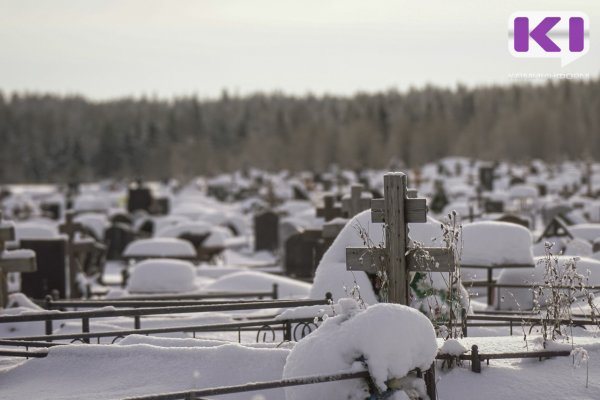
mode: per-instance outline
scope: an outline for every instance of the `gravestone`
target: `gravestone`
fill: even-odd
[[[485,199],[484,204],[484,211],[489,214],[492,213],[503,213],[504,211],[504,202],[499,200]]]
[[[287,276],[298,278],[310,278],[314,277],[314,272],[323,252],[321,241],[321,230],[307,230],[303,232],[295,234],[289,237],[285,244],[285,272]]]
[[[265,250],[271,251],[276,250],[279,246],[279,216],[274,212],[270,211],[266,211],[254,216],[254,226],[255,248],[256,251]]]
[[[351,191],[350,196],[345,196],[342,200],[342,210],[345,218],[351,218],[370,207],[371,196],[363,196],[363,186],[356,184],[351,186]]]
[[[493,165],[489,164],[484,164],[479,167],[479,186],[485,191],[493,191],[494,187],[494,170]]]
[[[104,237],[104,242],[107,247],[107,252],[106,256],[107,260],[120,260],[123,252],[126,246],[133,241],[136,237],[135,233],[129,225],[117,222],[112,224],[110,227],[106,229]]]
[[[135,211],[142,210],[148,212],[150,212],[153,203],[153,199],[152,194],[149,188],[143,186],[139,180],[136,184],[130,186],[128,192],[128,198],[127,209],[130,213],[134,213]]]
[[[68,294],[67,285],[68,278],[66,265],[67,251],[67,244],[65,240],[61,239],[50,239],[48,240],[21,240],[20,244],[21,248],[33,250],[36,254],[37,262],[37,271],[32,273],[24,274],[21,277],[21,291],[29,297],[37,299],[43,299],[46,295],[51,294],[54,290],[58,291],[60,298],[66,298]]]
[[[61,216],[61,204],[57,202],[44,202],[40,204],[40,208],[44,216],[53,220],[59,220]]]
[[[317,217],[322,217],[326,222],[338,217],[342,217],[342,208],[338,205],[336,205],[335,201],[335,197],[331,194],[326,194],[323,199],[324,202],[323,207],[317,209],[316,213]]]
[[[443,181],[439,180],[435,180],[435,190],[430,206],[431,211],[435,213],[441,213],[449,202],[444,188]]]
[[[153,200],[151,208],[151,214],[154,215],[168,215],[170,211],[170,205],[169,198],[167,197],[158,197]]]
[[[383,271],[387,274],[388,281],[388,298],[383,301],[409,305],[409,272],[417,271],[452,272],[456,267],[455,255],[452,249],[444,248],[423,248],[431,256],[426,260],[418,259],[413,252],[407,251],[408,245],[408,223],[423,223],[427,221],[427,207],[425,199],[406,197],[407,183],[406,175],[402,173],[389,173],[384,176],[384,199],[373,199],[371,203],[371,219],[373,223],[385,223],[385,239],[386,247],[346,247],[346,262],[348,270],[358,270],[373,274]]]
[[[106,246],[99,242],[100,238],[97,238],[93,231],[74,220],[75,213],[71,210],[66,212],[65,218],[65,222],[59,226],[59,231],[67,236],[67,252],[69,277],[70,287],[66,294],[70,298],[77,298],[82,296],[83,292],[77,280],[77,273],[92,274],[103,271],[105,260]]]

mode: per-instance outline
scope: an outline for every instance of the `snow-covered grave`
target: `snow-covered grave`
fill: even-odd
[[[191,243],[181,239],[164,237],[162,238],[139,239],[129,244],[124,251],[122,256],[126,259],[137,259],[139,260],[151,258],[171,258],[193,260],[197,260],[197,252]]]
[[[466,224],[463,227],[462,238],[461,273],[463,281],[476,281],[478,271],[483,270],[486,278],[487,292],[487,304],[492,306],[494,299],[494,277],[499,275],[502,269],[531,269],[534,265],[532,250],[532,234],[527,228],[513,223],[501,222],[483,221]],[[469,286],[469,282],[464,285]]]

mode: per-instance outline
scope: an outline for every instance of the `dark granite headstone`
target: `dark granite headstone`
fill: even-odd
[[[254,218],[255,251],[263,250],[267,250],[271,251],[277,249],[279,245],[279,216],[275,213],[271,211],[266,211],[257,215]]]
[[[44,216],[54,220],[59,220],[61,216],[61,204],[56,202],[43,202],[45,203],[41,203],[40,208]]]
[[[110,227],[105,230],[104,241],[107,247],[107,252],[106,256],[107,260],[117,260],[121,259],[122,254],[127,245],[135,239],[135,233],[131,227],[124,223],[113,223]]]
[[[504,202],[498,200],[494,200],[486,199],[484,203],[484,207],[485,213],[503,213],[504,211]]]
[[[127,208],[130,213],[140,210],[150,212],[151,207],[153,202],[152,194],[149,188],[139,187],[135,188],[130,188],[128,194],[128,203]]]
[[[494,181],[494,170],[492,166],[485,165],[479,168],[479,181],[480,185],[484,191],[493,191]]]
[[[20,240],[21,248],[33,250],[36,254],[37,264],[37,271],[32,273],[22,274],[21,287],[21,291],[30,298],[38,299],[42,299],[54,290],[58,291],[60,298],[66,298],[67,278],[66,262],[67,252],[66,248],[67,244],[65,240],[61,239],[51,240]]]
[[[298,278],[313,278],[317,265],[326,249],[320,234],[322,232],[310,230],[295,234],[288,238],[285,245],[285,271],[286,275]]]

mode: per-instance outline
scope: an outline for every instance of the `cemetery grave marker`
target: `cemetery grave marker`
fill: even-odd
[[[103,257],[106,250],[105,246],[95,240],[92,233],[81,224],[74,221],[75,214],[72,210],[65,213],[65,222],[59,226],[59,231],[67,236],[67,249],[69,285],[70,292],[66,296],[73,297],[79,297],[83,295],[77,283],[77,272],[86,272],[80,262],[79,258],[86,261],[103,264]],[[91,237],[75,243],[75,236],[77,232]]]
[[[493,191],[494,187],[494,167],[490,164],[485,164],[480,166],[479,171],[479,179],[480,185],[484,191]]]
[[[8,285],[7,274],[11,272],[19,272],[23,273],[34,272],[37,268],[35,255],[28,252],[23,252],[18,250],[12,251],[5,251],[5,242],[15,240],[15,232],[13,223],[3,222],[1,210],[0,212],[0,308],[6,307],[8,300]]]
[[[369,208],[371,199],[367,197],[362,196],[363,190],[363,186],[358,184],[351,185],[351,193],[349,197],[345,197],[342,201],[342,210],[344,213],[346,218],[350,218]]]
[[[385,248],[350,247],[346,249],[346,261],[348,270],[359,270],[374,274],[385,269],[389,282],[389,302],[409,305],[408,290],[409,271],[417,271],[452,272],[456,269],[455,256],[451,249],[443,248],[424,248],[430,255],[432,259],[428,262],[417,261],[413,252],[406,253],[408,240],[407,229],[407,223],[423,223],[427,221],[427,208],[425,199],[413,198],[407,198],[407,179],[404,173],[389,173],[384,175],[384,198],[371,200],[371,217],[373,223],[385,223]]]
[[[322,255],[326,249],[323,239],[321,230],[313,229],[307,229],[300,233],[294,234],[288,238],[285,244],[285,269],[286,275],[298,278],[313,278],[315,270]]]
[[[140,210],[150,212],[153,203],[153,199],[152,194],[149,188],[143,186],[142,181],[137,181],[134,185],[130,186],[128,190],[128,199],[127,208],[130,213]]]
[[[556,238],[567,237],[572,240],[574,238],[573,234],[569,231],[567,223],[563,219],[558,216],[555,216],[546,227],[536,242],[538,243],[547,238]]]
[[[324,203],[323,207],[317,209],[317,214],[316,212],[317,217],[323,217],[326,222],[338,217],[342,217],[342,207],[335,204],[335,197],[331,194],[326,194],[323,199]]]
[[[266,211],[254,216],[254,226],[255,248],[256,251],[265,250],[272,251],[277,249],[279,245],[279,217],[274,211]]]
[[[121,222],[113,222],[110,227],[105,230],[104,241],[107,247],[107,253],[106,258],[109,260],[117,260],[121,259],[122,254],[127,245],[136,239],[135,233],[131,226]]]

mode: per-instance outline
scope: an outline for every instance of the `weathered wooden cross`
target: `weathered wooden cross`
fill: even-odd
[[[66,212],[65,217],[65,222],[59,226],[59,232],[67,235],[67,243],[69,287],[70,291],[67,297],[71,298],[76,297],[80,297],[82,294],[77,283],[77,272],[81,270],[77,264],[75,241],[75,234],[83,229],[83,225],[74,221],[75,213],[71,210]]]
[[[388,281],[388,300],[392,303],[409,304],[409,272],[417,271],[426,272],[453,272],[456,266],[454,254],[451,249],[443,248],[422,248],[430,254],[425,259],[412,252],[407,253],[408,241],[408,223],[423,223],[427,221],[426,199],[420,198],[408,198],[407,179],[405,173],[386,173],[384,177],[384,199],[372,199],[371,204],[371,220],[375,223],[385,223],[385,248],[352,247],[346,248],[346,262],[348,270],[359,270],[369,273],[386,272]]]
[[[342,216],[342,210],[340,206],[335,204],[335,197],[330,194],[325,195],[323,200],[324,202],[324,206],[317,209],[317,217],[324,217],[325,221],[329,221],[335,218]]]
[[[362,197],[363,186],[359,184],[355,184],[351,186],[351,191],[350,196],[342,199],[342,209],[346,216],[346,217],[350,218],[369,208],[370,206],[371,199],[366,197]]]
[[[35,253],[27,250],[19,250],[9,251],[5,250],[5,242],[15,240],[15,232],[13,223],[2,221],[2,214],[0,210],[0,308],[6,307],[8,300],[8,285],[7,274],[10,272],[35,272],[37,269]]]

